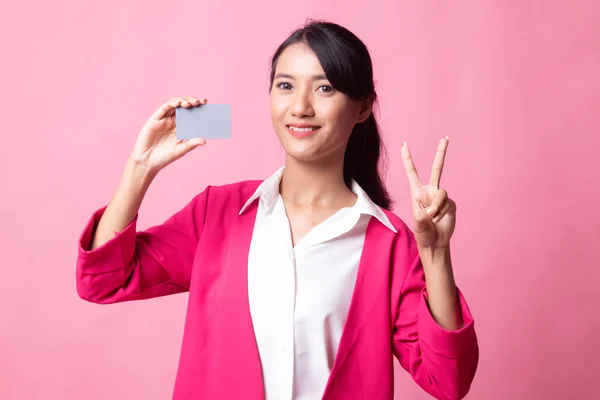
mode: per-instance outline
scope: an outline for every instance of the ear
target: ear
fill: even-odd
[[[360,106],[359,113],[357,117],[357,123],[361,123],[363,122],[371,115],[372,111],[373,101],[371,97],[370,96],[367,100],[361,101]]]

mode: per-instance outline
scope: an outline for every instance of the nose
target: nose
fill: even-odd
[[[297,90],[294,95],[290,109],[290,112],[292,116],[300,118],[305,117],[310,117],[314,116],[314,110],[312,104],[312,99],[309,92]]]

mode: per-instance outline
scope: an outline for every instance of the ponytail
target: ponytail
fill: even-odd
[[[352,180],[355,180],[375,204],[382,208],[389,210],[392,204],[392,201],[386,188],[379,170],[379,165],[381,153],[383,149],[381,137],[377,122],[372,112],[371,115],[364,121],[355,125],[349,139],[345,153],[344,162],[344,179],[347,186],[351,188]]]

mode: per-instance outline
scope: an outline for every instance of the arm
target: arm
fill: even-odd
[[[423,266],[425,276],[428,299],[427,303],[430,311],[435,321],[442,327],[448,330],[456,330],[462,328],[464,324],[463,318],[458,297],[458,291],[454,279],[451,261],[450,247],[437,249],[423,248],[419,248],[419,252]]]
[[[93,233],[93,238],[89,246],[89,250],[96,249],[113,238],[115,232],[121,232],[130,224],[137,215],[144,197],[157,172],[153,171],[129,158],[124,171],[122,175],[120,183],[113,197],[105,209]]]
[[[194,198],[191,203],[164,223],[142,232],[136,232],[137,215],[145,193],[158,172],[171,163],[205,143],[204,139],[179,140],[176,135],[175,115],[177,107],[190,108],[206,104],[206,99],[202,100],[192,97],[170,99],[158,108],[146,122],[137,137],[134,148],[129,158],[118,189],[108,205],[94,213],[80,237],[76,273],[78,294],[83,298],[91,302],[107,303],[156,297],[188,290],[192,266],[198,241],[203,228],[208,190]]]
[[[465,300],[460,291],[454,286],[437,280],[435,275],[425,283],[425,273],[420,255],[417,255],[408,273],[400,294],[399,308],[394,326],[393,339],[394,352],[402,367],[410,373],[416,383],[437,399],[462,399],[468,392],[478,364],[479,351],[472,317]],[[434,315],[442,321],[462,321],[460,329],[446,329],[436,322]],[[455,303],[445,303],[444,296],[455,298]],[[450,313],[448,304],[456,305]],[[437,278],[443,277],[441,273]]]
[[[418,175],[406,142],[402,147],[402,158],[411,189],[414,220],[413,232],[418,251],[400,293],[399,310],[394,329],[394,345],[396,354],[401,364],[421,387],[438,399],[462,399],[468,392],[477,368],[479,353],[472,317],[462,295],[455,285],[450,258],[450,241],[456,225],[456,204],[440,186],[440,182],[449,140],[447,136],[440,140],[434,161],[429,184],[423,184]]]
[[[137,213],[143,197],[153,177],[129,162],[124,173],[122,182],[109,205],[96,211],[88,222],[80,236],[76,269],[76,283],[79,296],[87,301],[104,304],[151,298],[188,291],[193,262],[198,242],[203,229],[209,189],[198,195],[182,209],[162,224],[140,232],[136,232]]]

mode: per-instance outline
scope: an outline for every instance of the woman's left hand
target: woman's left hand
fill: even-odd
[[[414,220],[414,226],[413,230],[417,243],[420,248],[440,249],[449,247],[449,241],[455,229],[456,217],[456,203],[448,197],[446,190],[440,188],[439,186],[443,169],[446,151],[449,141],[447,137],[440,140],[434,161],[429,184],[423,185],[420,180],[413,162],[410,151],[406,143],[401,147],[403,162],[411,188]]]

